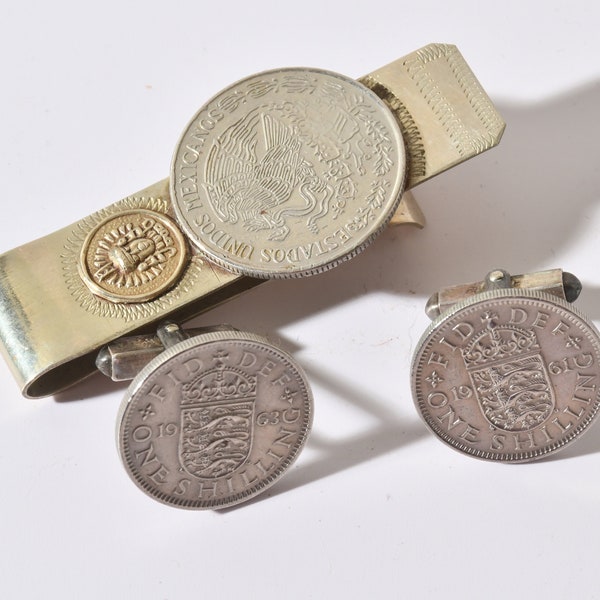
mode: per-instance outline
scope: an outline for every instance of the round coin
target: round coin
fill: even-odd
[[[415,403],[427,426],[441,439],[454,448],[478,458],[508,462],[521,462],[540,458],[560,449],[581,435],[595,418],[600,402],[600,336],[594,325],[568,303],[547,294],[510,289],[484,293],[454,307],[440,316],[430,327],[420,342],[412,364],[412,384]]]
[[[309,432],[312,419],[312,396],[305,374],[289,355],[254,334],[231,331],[205,334],[176,343],[148,364],[133,381],[123,401],[117,426],[117,439],[120,456],[129,475],[140,488],[155,499],[173,506],[192,509],[220,509],[243,502],[259,494],[278,480],[298,456]]]
[[[155,299],[178,282],[187,260],[187,253],[185,239],[176,224],[164,214],[144,209],[136,209],[112,215],[100,223],[88,234],[81,248],[78,267],[81,279],[95,295],[115,303],[137,303]]]
[[[314,69],[285,69],[261,73],[236,83],[213,98],[196,114],[185,130],[175,151],[171,172],[171,193],[179,222],[191,241],[214,262],[231,271],[255,277],[269,278],[302,276],[321,272],[353,256],[365,248],[386,225],[396,209],[403,191],[406,172],[405,150],[400,128],[392,113],[375,93],[356,81],[338,74]]]

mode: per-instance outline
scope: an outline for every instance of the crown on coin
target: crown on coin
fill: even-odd
[[[497,321],[497,315],[487,311],[481,318],[486,323],[486,327],[472,338],[468,345],[463,349],[462,354],[467,369],[478,368],[486,364],[509,359],[513,359],[533,353],[540,353],[540,347],[535,332],[512,325],[506,325],[498,326]]]
[[[224,364],[225,355],[216,354],[215,359],[216,363],[213,367],[201,372],[192,380],[182,385],[181,392],[181,406],[229,402],[250,401],[255,400],[256,394],[257,377],[249,375],[241,369]]]

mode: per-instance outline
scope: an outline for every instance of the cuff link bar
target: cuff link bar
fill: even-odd
[[[215,96],[194,116],[177,145],[169,177],[65,228],[0,256],[0,339],[3,354],[24,395],[31,398],[54,394],[94,372],[98,349],[121,337],[151,332],[160,320],[184,321],[262,282],[265,278],[305,276],[328,269],[360,252],[389,222],[424,225],[423,215],[406,190],[498,144],[504,129],[503,121],[455,46],[431,44],[356,81],[337,74],[311,69],[286,69],[259,74],[239,82]]]

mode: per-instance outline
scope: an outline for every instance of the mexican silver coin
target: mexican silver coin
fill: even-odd
[[[261,278],[296,277],[321,272],[353,256],[365,248],[386,225],[398,206],[405,185],[406,159],[402,133],[393,114],[376,94],[359,82],[335,73],[313,69],[283,69],[258,74],[236,83],[213,98],[192,118],[177,146],[171,168],[171,194],[179,223],[194,244],[214,262],[233,272]]]
[[[301,369],[289,355],[256,335],[233,331],[205,334],[176,343],[148,364],[133,381],[123,401],[117,426],[117,444],[122,461],[131,479],[144,491],[157,500],[173,506],[192,509],[220,509],[243,502],[259,494],[278,480],[296,459],[304,444],[312,422],[312,396],[307,380]]]
[[[421,340],[412,364],[413,397],[418,410],[431,431],[453,448],[482,459],[509,462],[523,462],[543,457],[560,449],[580,436],[594,420],[599,409],[600,359],[600,336],[594,325],[568,303],[548,294],[511,289],[481,294],[446,311],[430,327]]]

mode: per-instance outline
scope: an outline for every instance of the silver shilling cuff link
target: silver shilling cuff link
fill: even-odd
[[[261,73],[237,82],[208,101],[189,122],[176,146],[169,178],[148,187],[57,232],[0,255],[0,348],[24,395],[33,398],[54,394],[94,372],[98,349],[121,337],[150,332],[165,318],[182,322],[270,278],[305,276],[324,271],[362,251],[389,223],[424,224],[423,216],[408,189],[498,144],[505,124],[455,46],[434,43],[356,80],[318,69],[283,69]]]
[[[222,509],[246,502],[269,488],[287,471],[302,450],[312,423],[312,394],[304,372],[291,356],[261,337],[226,326],[184,330],[173,322],[159,324],[156,334],[122,338],[102,349],[97,360],[99,370],[115,380],[133,380],[122,401],[117,422],[117,445],[122,462],[132,481],[150,497],[171,506],[190,509]]]
[[[446,288],[431,296],[425,312],[434,320],[420,340],[412,362],[411,377],[413,398],[418,411],[429,429],[444,442],[455,449],[477,458],[505,462],[524,462],[544,457],[565,447],[587,430],[596,417],[599,408],[600,336],[595,326],[571,304],[579,295],[582,286],[576,277],[559,269],[511,276],[504,270],[490,271],[484,281]]]

